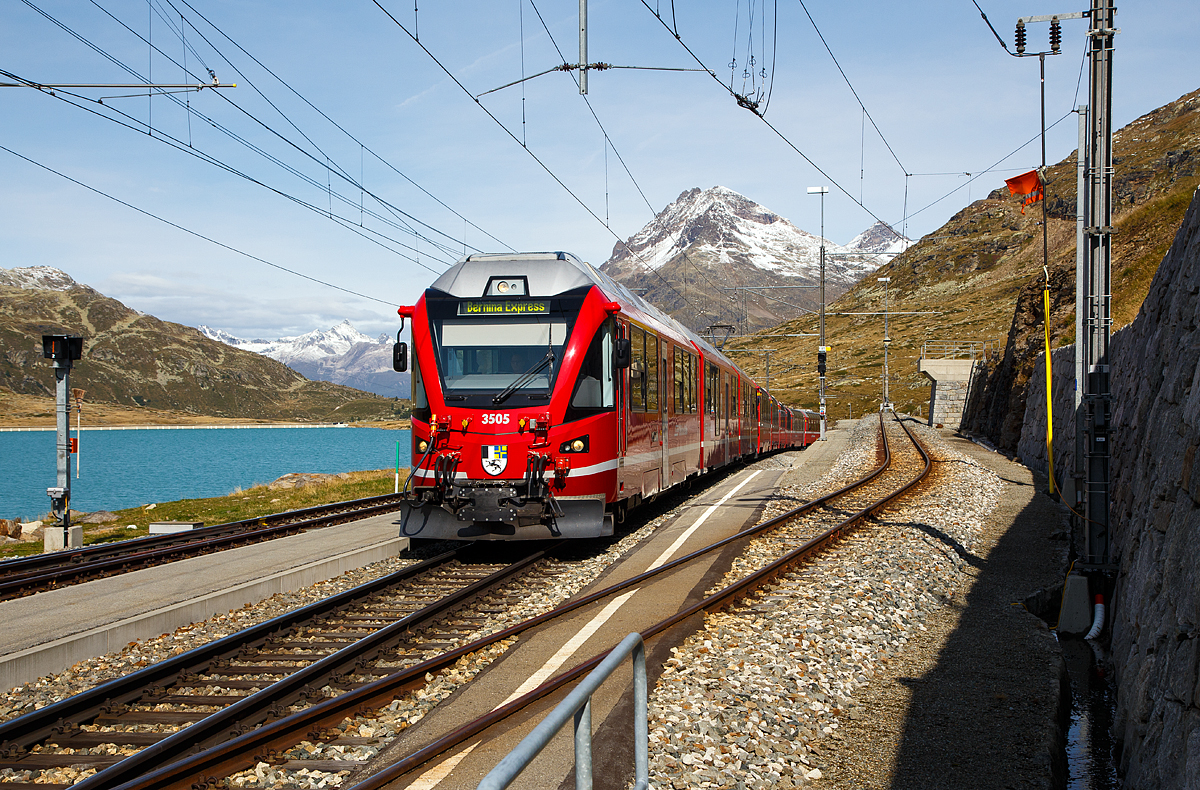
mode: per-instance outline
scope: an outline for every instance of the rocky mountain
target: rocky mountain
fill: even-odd
[[[818,304],[819,255],[822,239],[799,228],[772,211],[725,187],[717,186],[706,190],[688,189],[629,240],[616,244],[611,257],[600,269],[633,288],[644,289],[648,299],[699,332],[714,322],[734,324],[743,330],[772,326]],[[845,247],[826,241],[826,300],[830,302],[908,243],[880,222]]]
[[[884,222],[877,222],[869,228],[858,235],[845,246],[845,251],[869,254],[876,254],[895,255],[903,252],[912,245],[912,241],[900,235]]]
[[[199,331],[211,339],[277,360],[310,379],[336,383],[388,397],[409,398],[410,375],[396,373],[392,367],[392,339],[387,335],[372,338],[360,332],[346,319],[328,331],[316,330],[303,335],[272,340],[243,340],[221,330],[201,325]]]
[[[83,358],[73,368],[71,386],[87,390],[87,400],[214,416],[285,420],[341,421],[369,416],[387,419],[405,410],[398,402],[327,382],[311,381],[277,361],[211,340],[194,328],[163,321],[134,310],[74,280],[64,272],[47,266],[0,270],[0,388],[23,395],[53,397],[55,386],[51,365],[41,357],[42,334],[76,334],[84,336]]]

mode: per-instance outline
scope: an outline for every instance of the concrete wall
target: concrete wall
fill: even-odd
[[[1114,560],[1119,567],[1112,625],[1111,657],[1117,686],[1117,710],[1114,730],[1121,747],[1119,766],[1127,789],[1200,790],[1200,198],[1195,196],[1173,245],[1160,266],[1136,321],[1112,337],[1110,356],[1114,402],[1111,477]],[[1073,348],[1055,350],[1055,437],[1057,477],[1069,476],[1073,442],[1069,419],[1073,401]],[[1019,454],[1028,465],[1045,469],[1045,402],[1040,363],[1029,393]]]

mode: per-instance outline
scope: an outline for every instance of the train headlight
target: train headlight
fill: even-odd
[[[504,281],[500,281],[496,286],[497,290],[501,293],[507,293],[510,288],[509,283]]]
[[[559,448],[559,452],[565,454],[589,452],[590,446],[589,436],[585,435],[562,443]]]
[[[428,449],[428,442],[422,440],[417,443],[417,448],[418,452],[423,453]]]

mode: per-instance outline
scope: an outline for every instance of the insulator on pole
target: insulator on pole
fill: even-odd
[[[1061,27],[1058,19],[1054,19],[1051,21],[1050,32],[1050,44],[1052,52],[1059,52],[1061,44]]]
[[[1024,23],[1020,21],[1017,22],[1015,36],[1016,48],[1017,54],[1024,54],[1026,47],[1026,31]]]

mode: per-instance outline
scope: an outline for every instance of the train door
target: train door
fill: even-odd
[[[629,368],[620,371],[617,377],[618,395],[618,431],[617,454],[619,467],[623,467],[627,449],[629,422]],[[624,339],[629,337],[629,325],[618,322],[617,327],[618,337]],[[619,494],[623,487],[623,481],[619,485]]]
[[[724,385],[723,396],[724,394],[724,429],[727,460],[731,460],[735,449],[731,440],[732,435],[731,424],[731,402],[730,377],[728,373],[723,373]]]
[[[661,464],[663,487],[668,487],[672,484],[671,475],[669,415],[672,388],[672,372],[670,350],[672,345],[664,337],[659,345],[659,356],[658,373],[659,377],[660,409]]]

